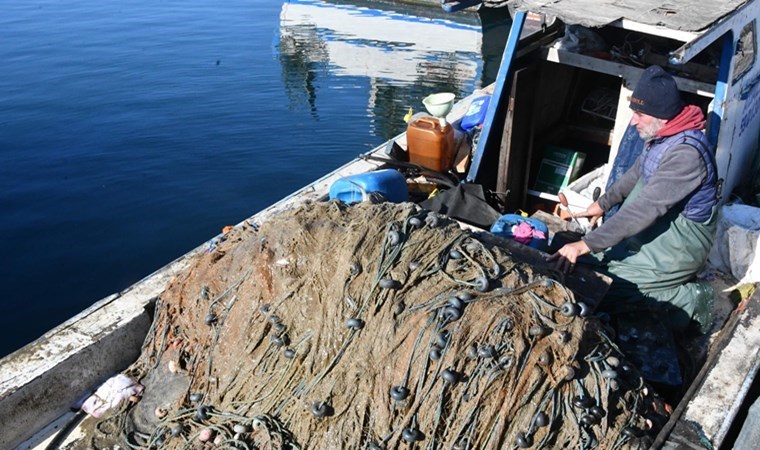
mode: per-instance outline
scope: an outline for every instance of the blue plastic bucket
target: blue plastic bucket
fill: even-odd
[[[364,198],[364,194],[377,193],[381,194],[387,201],[397,203],[408,201],[408,191],[405,176],[399,172],[393,169],[384,169],[376,171],[346,176],[335,181],[330,187],[329,194],[329,199],[339,199],[345,203],[350,204],[361,202]]]
[[[530,217],[526,217],[516,214],[508,214],[500,217],[492,226],[490,231],[497,235],[512,239],[514,238],[512,231],[515,227],[522,223],[527,223],[531,226],[533,230],[538,231],[543,233],[545,237],[541,238],[533,237],[528,245],[533,248],[543,250],[547,247],[548,235],[548,228],[546,224],[540,220]]]

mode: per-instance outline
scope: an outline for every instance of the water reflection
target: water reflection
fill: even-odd
[[[279,61],[283,69],[284,84],[289,101],[291,109],[301,106],[304,102],[308,103],[312,115],[316,115],[316,88],[314,82],[317,72],[326,70],[329,61],[329,57],[326,47],[320,40],[317,34],[317,28],[314,24],[304,23],[286,27],[282,27],[278,50]]]
[[[308,107],[314,117],[318,117],[317,79],[331,77],[354,77],[359,80],[368,80],[367,114],[373,119],[373,134],[386,140],[404,130],[402,118],[411,106],[417,111],[422,110],[421,99],[431,92],[452,91],[460,98],[491,81],[494,74],[493,61],[500,61],[506,35],[491,16],[481,24],[480,16],[470,13],[446,14],[435,8],[383,7],[375,3],[354,4],[336,3],[324,0],[293,0],[283,4],[280,19],[280,36],[276,47],[291,108]],[[483,31],[488,33],[489,41],[483,42]],[[485,58],[488,70],[483,71]]]

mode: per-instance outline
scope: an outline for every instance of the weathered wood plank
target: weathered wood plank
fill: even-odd
[[[589,27],[600,27],[624,19],[639,23],[676,30],[697,31],[704,30],[723,17],[745,4],[748,0],[707,0],[703,1],[671,0],[665,4],[660,0],[628,0],[623,2],[616,0],[557,0],[549,2],[545,0],[516,0],[512,5],[518,10],[526,10],[560,17],[565,23],[578,24]]]

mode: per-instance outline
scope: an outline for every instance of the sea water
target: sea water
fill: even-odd
[[[447,16],[436,9],[378,6],[380,2],[334,3],[317,0],[276,1],[142,0],[131,2],[108,0],[4,0],[0,20],[0,197],[0,306],[0,357],[24,345],[100,299],[126,287],[219,233],[222,227],[236,223],[406,129],[402,119],[410,107],[422,111],[421,99],[431,92],[452,91],[461,99],[483,84],[488,61],[500,59],[500,52],[484,55],[480,22],[478,15],[460,13]]]

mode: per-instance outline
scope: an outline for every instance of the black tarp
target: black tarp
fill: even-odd
[[[420,204],[423,208],[445,214],[452,218],[486,229],[490,229],[491,225],[500,217],[500,213],[487,202],[484,190],[482,185],[468,183],[461,184],[440,193]]]

